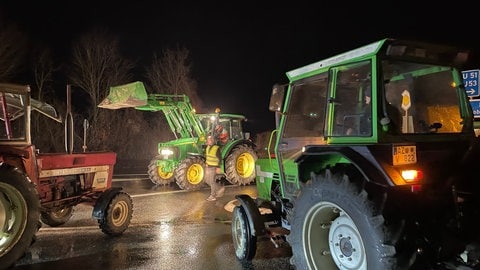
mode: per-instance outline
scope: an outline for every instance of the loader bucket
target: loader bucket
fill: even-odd
[[[142,82],[139,81],[123,85],[110,87],[110,91],[108,95],[98,106],[99,107],[109,109],[116,109],[134,107],[145,105],[147,104],[147,94],[144,86]]]

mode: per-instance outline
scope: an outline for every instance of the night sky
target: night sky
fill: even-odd
[[[120,45],[126,56],[149,65],[154,51],[159,53],[166,48],[174,48],[178,45],[188,48],[193,66],[193,79],[197,81],[199,94],[206,107],[221,107],[223,112],[240,113],[246,115],[249,120],[247,128],[254,133],[274,129],[274,114],[268,111],[268,101],[272,85],[286,81],[285,72],[293,69],[387,37],[414,39],[439,42],[472,50],[475,58],[480,45],[478,12],[471,12],[475,5],[458,1],[440,6],[428,6],[417,1],[374,1],[370,4],[359,1],[352,5],[345,1],[271,1],[270,5],[263,1],[220,1],[216,4],[206,4],[202,1],[152,1],[148,4],[138,1],[50,1],[19,1],[3,0],[0,4],[0,16],[17,24],[35,40],[50,44],[60,56],[68,54],[73,38],[98,26],[105,27],[120,39]],[[479,62],[472,62],[472,68],[480,67]],[[142,80],[140,73],[137,79]]]

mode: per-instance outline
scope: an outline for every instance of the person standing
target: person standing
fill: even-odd
[[[211,189],[210,196],[205,200],[210,201],[215,201],[217,197],[222,197],[224,193],[225,187],[219,185],[216,181],[216,174],[220,172],[220,165],[221,155],[219,147],[215,142],[213,136],[208,136],[206,141],[207,145],[205,151],[206,160],[205,173],[205,179],[206,183],[210,186]]]

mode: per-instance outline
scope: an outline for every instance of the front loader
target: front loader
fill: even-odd
[[[254,145],[242,128],[245,116],[236,114],[225,114],[218,111],[214,113],[202,114],[195,111],[187,95],[159,94],[147,94],[143,82],[137,82],[111,87],[109,95],[99,106],[106,109],[134,108],[141,111],[158,112],[163,112],[167,122],[176,139],[158,143],[158,155],[151,159],[148,168],[149,179],[156,185],[167,185],[175,181],[180,188],[186,190],[196,190],[205,186],[204,175],[205,160],[204,151],[206,144],[206,138],[208,134],[215,134],[214,128],[220,125],[227,132],[228,136],[224,141],[221,148],[222,158],[221,168],[223,173],[217,177],[224,177],[229,183],[237,185],[246,185],[252,183],[255,179],[255,172],[254,168],[257,157]]]

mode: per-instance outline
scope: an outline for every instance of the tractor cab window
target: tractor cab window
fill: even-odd
[[[6,93],[2,92],[0,96],[0,103],[3,109],[0,118],[1,122],[0,133],[0,140],[4,140],[13,141],[19,140],[21,141],[26,139],[26,133],[27,119],[25,114],[27,111],[27,96],[20,94]]]
[[[452,133],[461,132],[463,127],[463,119],[461,118],[458,93],[458,89],[453,83],[453,73],[450,67],[435,66],[431,65],[396,61],[383,61],[383,66],[385,97],[387,106],[387,112],[392,123],[395,133],[400,134],[437,133]]]
[[[29,87],[20,85],[8,85],[3,84],[0,88],[0,104],[1,108],[0,115],[0,141],[5,144],[27,145],[31,143],[30,127],[31,123],[31,112],[41,113],[40,114],[59,123],[62,123],[62,117],[58,115],[54,107],[46,103],[30,98],[29,93]]]
[[[336,83],[333,100],[334,108],[334,115],[335,123],[332,129],[332,136],[370,136],[372,133],[372,105],[371,76],[371,61],[367,61],[348,66],[344,66],[336,69]]]
[[[218,124],[222,126],[223,130],[222,132],[228,134],[228,138],[236,140],[244,138],[243,137],[243,133],[242,135],[243,127],[242,129],[243,118],[237,118],[239,119],[233,118],[219,118],[219,122]]]
[[[316,77],[312,80],[300,82],[292,86],[291,97],[288,110],[288,114],[285,118],[284,138],[300,137],[323,137],[324,132],[325,114],[325,110],[327,87],[327,73],[323,73]]]

